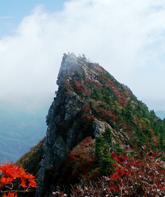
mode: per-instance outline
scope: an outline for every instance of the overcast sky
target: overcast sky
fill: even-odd
[[[54,92],[56,88],[56,79],[60,65],[62,56],[64,52],[73,52],[76,54],[85,54],[91,61],[98,62],[112,74],[121,82],[129,86],[137,97],[145,102],[151,109],[160,110],[165,110],[165,17],[165,0],[76,0],[60,1],[54,0],[30,1],[15,0],[13,6],[10,0],[0,1],[0,23],[1,27],[0,32],[0,104],[11,104],[20,107],[34,109],[48,104],[53,100]]]

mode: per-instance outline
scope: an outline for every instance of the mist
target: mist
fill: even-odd
[[[54,93],[57,88],[56,81],[63,53],[68,52],[73,52],[77,55],[81,54],[85,54],[87,58],[94,62],[98,62],[121,82],[129,86],[139,99],[147,103],[151,109],[160,110],[165,110],[165,94],[163,87],[165,83],[164,73],[165,73],[164,57],[165,51],[165,39],[164,35],[165,31],[164,21],[165,15],[165,0],[145,0],[103,0],[71,0],[66,2],[62,9],[51,12],[42,6],[38,6],[32,10],[30,15],[23,18],[19,25],[15,27],[14,31],[6,36],[0,38],[0,103],[6,105],[12,105],[18,108],[33,111],[44,106],[48,106],[54,97]]]

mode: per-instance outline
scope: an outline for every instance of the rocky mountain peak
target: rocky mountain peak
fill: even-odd
[[[116,79],[97,63],[92,63],[83,56],[76,57],[72,52],[68,54],[64,54],[59,73],[57,83],[59,87],[56,95],[47,115],[47,132],[43,144],[42,156],[37,158],[42,158],[40,165],[40,170],[38,171],[39,187],[38,193],[40,197],[43,190],[48,192],[42,196],[49,196],[50,191],[52,190],[51,187],[58,184],[57,180],[60,175],[64,177],[66,167],[65,163],[71,153],[71,157],[76,154],[76,158],[81,154],[85,154],[89,155],[96,152],[95,147],[95,142],[99,138],[101,143],[105,144],[106,150],[113,150],[116,146],[124,151],[129,148],[131,150],[142,151],[147,147],[149,148],[158,146],[159,142],[163,137],[164,131],[160,125],[164,124],[161,120],[157,118],[154,112],[150,112],[145,104],[138,100],[126,86],[118,82]],[[45,185],[49,181],[49,186]],[[62,166],[65,169],[61,170]],[[95,157],[93,154],[91,158]]]
[[[74,73],[75,72],[82,73],[83,70],[87,62],[87,60],[85,56],[79,56],[77,57],[74,53],[70,53],[66,54],[66,52],[63,56],[61,65],[58,77],[57,84],[60,85],[60,83],[64,81],[66,78],[70,76],[71,77]]]

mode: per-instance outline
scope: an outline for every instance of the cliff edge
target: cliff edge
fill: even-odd
[[[68,167],[68,158],[71,158],[77,154],[77,159],[79,156],[79,164],[83,162],[84,156],[81,156],[87,154],[89,162],[94,161],[96,157],[96,140],[103,136],[109,144],[109,149],[119,149],[139,152],[141,155],[146,149],[155,148],[159,149],[164,147],[162,139],[165,130],[164,123],[156,116],[154,112],[150,112],[145,104],[144,104],[136,98],[128,87],[118,82],[116,79],[97,63],[92,63],[84,56],[80,56],[78,57],[71,53],[68,54],[64,54],[61,65],[57,81],[59,87],[53,102],[49,110],[47,117],[47,128],[46,137],[42,146],[43,150],[39,158],[42,158],[39,164],[37,159],[37,165],[39,165],[39,171],[37,172],[39,183],[39,188],[37,192],[37,196],[51,196],[51,193],[56,186],[60,184],[66,184],[65,177],[67,180],[66,173],[69,176],[73,175],[73,167]],[[77,169],[81,167],[78,164]],[[78,174],[81,170],[77,170]],[[87,162],[87,167],[89,163]]]

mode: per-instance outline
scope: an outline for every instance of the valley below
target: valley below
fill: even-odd
[[[13,162],[15,161],[24,154],[28,151],[45,135],[46,127],[45,119],[47,111],[45,110],[40,110],[36,112],[31,113],[33,112],[21,111],[22,110],[8,108],[8,106],[0,106],[0,163],[5,162]]]

